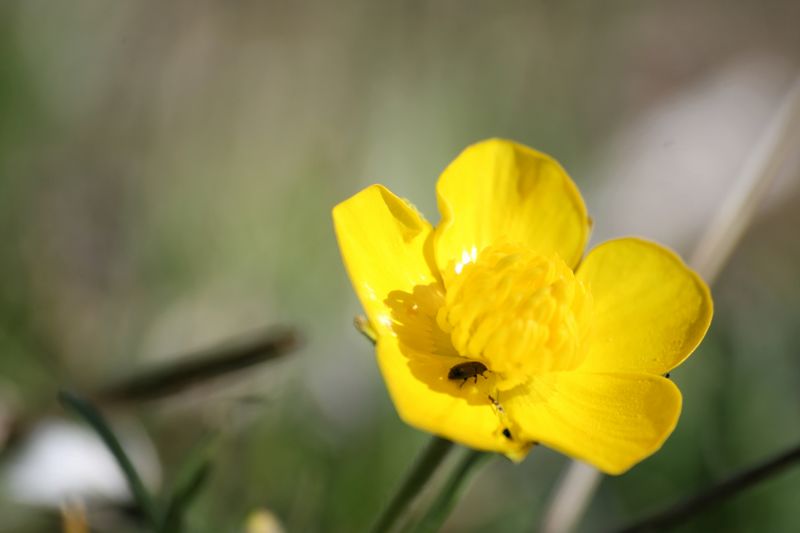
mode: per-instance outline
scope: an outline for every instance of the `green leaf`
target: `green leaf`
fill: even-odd
[[[204,439],[191,450],[181,466],[172,487],[162,523],[161,532],[173,532],[182,530],[186,511],[205,484],[212,470],[212,463],[211,458],[217,442],[216,435]]]
[[[133,465],[110,426],[100,412],[88,401],[68,391],[60,391],[58,397],[60,402],[65,408],[74,412],[90,425],[102,440],[113,456],[122,470],[135,501],[151,527],[156,528],[159,522],[157,509],[154,502]]]

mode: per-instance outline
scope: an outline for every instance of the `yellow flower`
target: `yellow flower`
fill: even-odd
[[[537,442],[587,462],[608,473],[620,474],[656,451],[674,429],[681,410],[681,394],[673,382],[662,376],[685,360],[701,341],[711,322],[712,302],[708,287],[676,254],[654,243],[635,238],[616,239],[597,246],[581,260],[592,226],[579,191],[558,163],[546,155],[510,141],[488,140],[468,147],[443,171],[436,188],[441,221],[434,229],[411,205],[377,184],[369,187],[333,208],[334,227],[347,270],[377,338],[376,350],[380,368],[398,413],[408,424],[477,449],[500,452],[519,460]]]

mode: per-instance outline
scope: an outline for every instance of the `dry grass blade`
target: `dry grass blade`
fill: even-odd
[[[98,401],[115,403],[138,402],[157,399],[180,392],[191,386],[211,380],[224,375],[273,360],[285,355],[297,347],[299,343],[297,334],[293,330],[276,328],[224,343],[224,344],[181,357],[177,361],[154,368],[100,390],[94,396]]]
[[[682,523],[695,514],[712,506],[744,490],[752,487],[759,482],[781,472],[785,469],[797,463],[800,459],[800,445],[760,464],[742,471],[716,484],[705,491],[677,503],[662,511],[647,517],[636,523],[619,530],[617,533],[637,533],[651,531],[662,531]]]

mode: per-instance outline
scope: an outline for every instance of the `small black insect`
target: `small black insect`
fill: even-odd
[[[668,372],[666,373],[665,373],[663,377],[667,378],[668,380],[670,377],[670,373]]]
[[[464,384],[468,379],[473,378],[475,383],[477,383],[477,377],[480,376],[485,377],[484,374],[488,369],[483,363],[473,361],[458,364],[454,366],[448,371],[448,380],[462,380],[462,381],[459,387],[463,387]]]
[[[512,435],[509,429],[508,428],[504,428],[502,432],[502,433],[507,439],[512,440]]]

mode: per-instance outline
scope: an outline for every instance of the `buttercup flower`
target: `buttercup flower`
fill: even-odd
[[[380,185],[371,186],[333,208],[335,230],[348,273],[377,338],[376,349],[379,366],[400,417],[410,425],[481,450],[496,451],[521,460],[533,444],[540,443],[587,462],[608,473],[620,474],[656,451],[675,427],[681,410],[681,394],[673,382],[663,376],[687,358],[703,338],[712,318],[712,300],[707,286],[676,254],[654,243],[635,238],[623,238],[600,244],[581,260],[592,226],[578,189],[558,163],[542,153],[506,140],[488,140],[468,147],[445,169],[436,186],[441,221],[434,229],[411,205]]]

